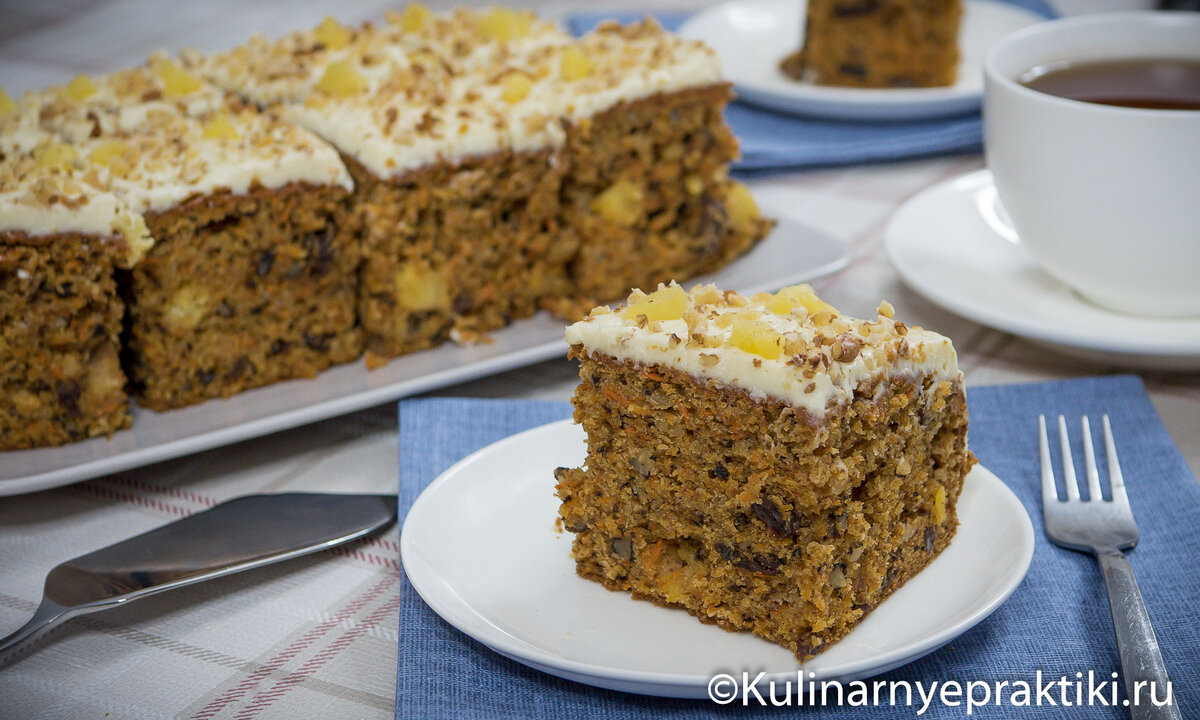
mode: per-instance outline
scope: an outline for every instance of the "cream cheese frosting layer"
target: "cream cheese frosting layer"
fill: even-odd
[[[812,308],[789,301],[787,288],[778,295],[759,294],[749,299],[735,293],[721,293],[711,286],[700,286],[686,294],[675,284],[648,296],[649,300],[671,304],[666,310],[658,309],[640,293],[631,294],[628,308],[612,311],[603,306],[566,330],[566,341],[592,352],[645,365],[658,364],[724,385],[743,389],[756,399],[775,398],[820,418],[829,406],[849,402],[860,383],[899,374],[930,374],[939,379],[961,380],[953,345],[945,336],[919,328],[908,328],[890,318],[890,306],[883,305],[875,321],[842,317],[806,290],[791,293],[791,298],[802,297]]]
[[[185,55],[186,64],[212,82],[259,105],[283,104],[282,115],[316,132],[379,177],[390,177],[439,162],[455,162],[473,156],[561,147],[565,141],[564,121],[579,121],[620,104],[658,94],[721,82],[720,66],[714,53],[702,44],[669,34],[651,21],[623,27],[610,22],[578,40],[530,13],[498,9],[432,14],[415,5],[382,26],[343,27],[329,19],[316,30],[294,33],[272,42],[261,36],[227,53],[204,56],[194,53]]]
[[[0,152],[5,153],[5,182],[0,197],[0,228],[39,235],[67,232],[124,236],[129,245],[128,265],[136,263],[152,242],[141,214],[169,210],[187,199],[223,191],[241,195],[256,187],[275,189],[295,182],[352,189],[352,181],[336,150],[313,133],[273,115],[245,105],[191,75],[165,56],[157,55],[144,67],[118,71],[93,79],[81,75],[69,84],[27,94],[0,118]]]
[[[29,152],[14,152],[8,147],[0,167],[0,231],[13,231],[32,236],[42,236],[70,233],[106,238],[121,238],[124,252],[119,261],[122,266],[132,267],[154,243],[143,216],[129,207],[117,194],[108,189],[106,174],[93,168],[85,170],[76,165],[79,151],[73,146],[59,142],[48,136],[42,136]],[[24,138],[32,143],[35,135],[31,134]]]

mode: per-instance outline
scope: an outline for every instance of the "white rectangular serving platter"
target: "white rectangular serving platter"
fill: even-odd
[[[155,412],[133,404],[131,428],[114,434],[111,438],[95,438],[63,446],[0,452],[0,496],[26,493],[56,487],[170,459],[340,415],[405,397],[565,355],[564,322],[543,313],[490,334],[491,343],[462,346],[453,343],[396,358],[381,369],[367,370],[362,360],[330,369],[313,379],[287,381],[183,409]],[[768,214],[781,218],[774,231],[749,253],[718,272],[686,283],[714,282],[723,288],[755,293],[809,280],[839,270],[848,260],[841,242],[823,233],[786,218],[787,209],[766,207]]]

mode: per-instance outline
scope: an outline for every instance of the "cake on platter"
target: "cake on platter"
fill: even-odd
[[[317,133],[340,150],[356,181],[355,208],[364,248],[358,310],[370,356],[376,361],[451,338],[468,339],[546,307],[568,316],[625,294],[631,286],[705,273],[747,250],[770,229],[744,188],[727,178],[737,145],[720,115],[731,94],[712,52],[701,44],[676,37],[649,21],[624,27],[609,22],[578,40],[530,13],[496,8],[434,13],[415,3],[380,25],[342,26],[334,21],[272,41],[259,37],[227,53],[184,55],[190,67],[219,86],[262,106],[278,105],[281,115]]]
[[[949,339],[898,321],[886,302],[869,321],[843,316],[803,285],[749,297],[703,285],[688,291],[673,283],[647,295],[635,290],[622,310],[599,307],[567,329],[570,356],[579,360],[581,382],[573,398],[575,419],[588,435],[585,465],[556,471],[562,525],[575,535],[573,553],[579,575],[659,604],[677,607],[728,630],[748,631],[791,649],[801,661],[832,646],[900,586],[924,568],[949,544],[957,527],[956,502],[974,459],[966,447],[967,413],[962,377]]]
[[[52,135],[66,166],[85,175],[90,185],[111,193],[153,238],[140,256],[129,258],[120,277],[128,324],[123,345],[129,377],[139,402],[156,410],[177,407],[283,379],[310,376],[334,363],[357,359],[362,349],[354,311],[358,246],[353,234],[340,227],[352,181],[334,150],[307,131],[234,100],[189,74],[166,56],[154,56],[147,65],[24,95],[8,123],[36,126],[38,132]],[[8,230],[28,231],[19,216],[4,212],[0,224]]]
[[[399,355],[453,340],[467,343],[543,308],[573,320],[597,303],[618,299],[632,288],[713,271],[748,250],[771,229],[747,189],[727,175],[738,148],[721,115],[732,94],[710,49],[666,32],[650,20],[625,26],[607,22],[579,39],[529,12],[495,8],[436,13],[416,3],[380,22],[348,27],[334,20],[272,40],[259,35],[225,53],[154,54],[146,64],[12,97],[0,91],[0,163],[5,180],[0,199],[0,306],[8,319],[0,359],[11,391],[0,402],[6,427],[30,426],[3,442],[6,449],[73,441],[129,425],[126,393],[153,410],[177,408],[290,378],[312,377],[327,367],[366,356],[369,369]],[[90,301],[70,294],[87,286]],[[23,321],[22,308],[41,308]]]

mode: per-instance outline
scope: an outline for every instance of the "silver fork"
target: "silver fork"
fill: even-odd
[[[1135,547],[1139,534],[1128,500],[1108,417],[1104,414],[1102,421],[1112,500],[1106,502],[1102,497],[1088,417],[1081,418],[1088,499],[1081,501],[1064,417],[1058,416],[1058,422],[1066,500],[1058,500],[1044,416],[1039,416],[1039,442],[1044,520],[1048,538],[1061,547],[1094,554],[1098,560],[1105,580],[1131,715],[1136,720],[1181,720],[1181,712],[1174,699],[1167,672],[1149,616],[1132,568],[1122,551]],[[1160,695],[1170,699],[1169,705],[1155,705],[1151,698],[1163,701]]]

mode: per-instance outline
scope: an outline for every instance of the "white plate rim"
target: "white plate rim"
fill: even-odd
[[[945,231],[917,219],[920,214],[933,214],[940,208],[959,203],[978,209],[968,194],[993,187],[991,172],[985,168],[939,182],[910,197],[892,215],[885,230],[885,245],[890,261],[907,284],[927,299],[958,315],[991,327],[1050,344],[1131,357],[1159,356],[1168,359],[1196,359],[1200,365],[1200,340],[1189,340],[1177,332],[1181,326],[1200,333],[1200,319],[1163,319],[1123,315],[1092,305],[1072,293],[1064,296],[1077,308],[1084,308],[1114,325],[1107,332],[1097,333],[1066,324],[1054,323],[1049,315],[1008,313],[1005,308],[970,300],[950,292],[933,278],[928,277],[919,263],[910,262],[910,250],[922,235],[937,235]],[[980,242],[991,241],[965,234],[954,238],[958,242]],[[999,233],[991,229],[989,223],[981,218],[981,226],[988,228],[994,238],[1003,240]],[[1124,326],[1139,332],[1131,339],[1121,332]],[[1012,248],[1012,253],[1025,253],[1016,245],[1007,240],[1004,245]],[[1046,275],[1047,279],[1061,289],[1062,284]]]
[[[959,67],[959,79],[953,86],[928,88],[854,88],[813,85],[809,83],[777,84],[765,81],[759,73],[742,73],[739,64],[728,60],[722,53],[726,44],[709,29],[722,26],[728,37],[741,38],[724,18],[744,9],[772,14],[786,21],[799,12],[794,24],[798,33],[806,0],[727,0],[696,12],[683,22],[678,31],[681,36],[710,44],[721,58],[727,77],[734,85],[739,97],[747,102],[790,114],[837,119],[880,120],[914,120],[938,118],[967,113],[978,109],[981,104],[984,48],[965,49]],[[971,23],[972,32],[961,31],[960,39],[973,42],[975,32],[985,29],[1000,19],[1018,26],[1029,25],[1049,19],[1027,8],[995,0],[966,0],[963,24]],[[965,82],[963,73],[977,70],[978,77]],[[964,62],[967,55],[977,58],[978,62]]]
[[[132,404],[135,428],[116,432],[110,440],[102,437],[54,447],[0,452],[0,497],[46,490],[208,450],[368,408],[383,403],[565,355],[564,324],[543,312],[492,333],[493,344],[459,348],[452,343],[397,358],[379,370],[365,370],[362,359],[323,371],[316,378],[282,382],[180,410],[157,413]],[[718,271],[684,283],[711,282],[749,292],[772,289],[829,275],[843,268],[851,260],[845,243],[797,219],[793,210],[763,193],[751,190],[765,213],[778,219],[777,227],[754,249]],[[247,411],[253,416],[141,447],[128,435],[143,424],[195,410],[209,413],[209,408],[234,415]],[[299,400],[281,412],[256,416],[244,409],[264,397],[270,400],[278,395],[301,396],[341,384],[352,389],[308,404]],[[785,242],[803,249],[792,266],[758,268],[755,252],[765,247],[776,255],[786,252]],[[27,472],[21,468],[47,463],[31,460],[34,453],[65,460],[51,468]],[[415,375],[405,369],[412,364],[434,365],[432,358],[438,358],[437,370]],[[740,274],[763,276],[750,284],[725,281],[727,276]],[[134,449],[121,449],[109,443],[134,442]],[[512,346],[500,353],[495,349],[506,344]]]
[[[564,428],[578,429],[570,418],[526,430],[495,442],[468,455],[445,470],[419,493],[402,522],[400,548],[402,568],[413,589],[432,610],[455,628],[496,652],[522,664],[564,678],[603,688],[656,696],[704,698],[710,677],[692,674],[638,671],[604,666],[549,655],[534,645],[497,629],[458,595],[451,590],[459,605],[447,604],[435,590],[435,583],[446,584],[442,578],[425,576],[423,563],[413,561],[416,556],[415,539],[425,507],[476,463],[484,462],[494,452],[540,439],[544,435],[562,433]],[[1021,502],[1006,484],[978,463],[968,475],[969,482],[982,483],[1018,520],[1021,554],[995,593],[969,615],[918,642],[869,658],[820,671],[813,680],[854,680],[885,672],[925,656],[952,641],[988,617],[1007,600],[1022,582],[1031,564],[1035,543],[1032,523]],[[796,668],[765,674],[762,683],[795,680]],[[467,618],[482,618],[492,633],[477,633]],[[419,519],[417,531],[412,530],[414,517]],[[798,669],[809,672],[802,664]]]

